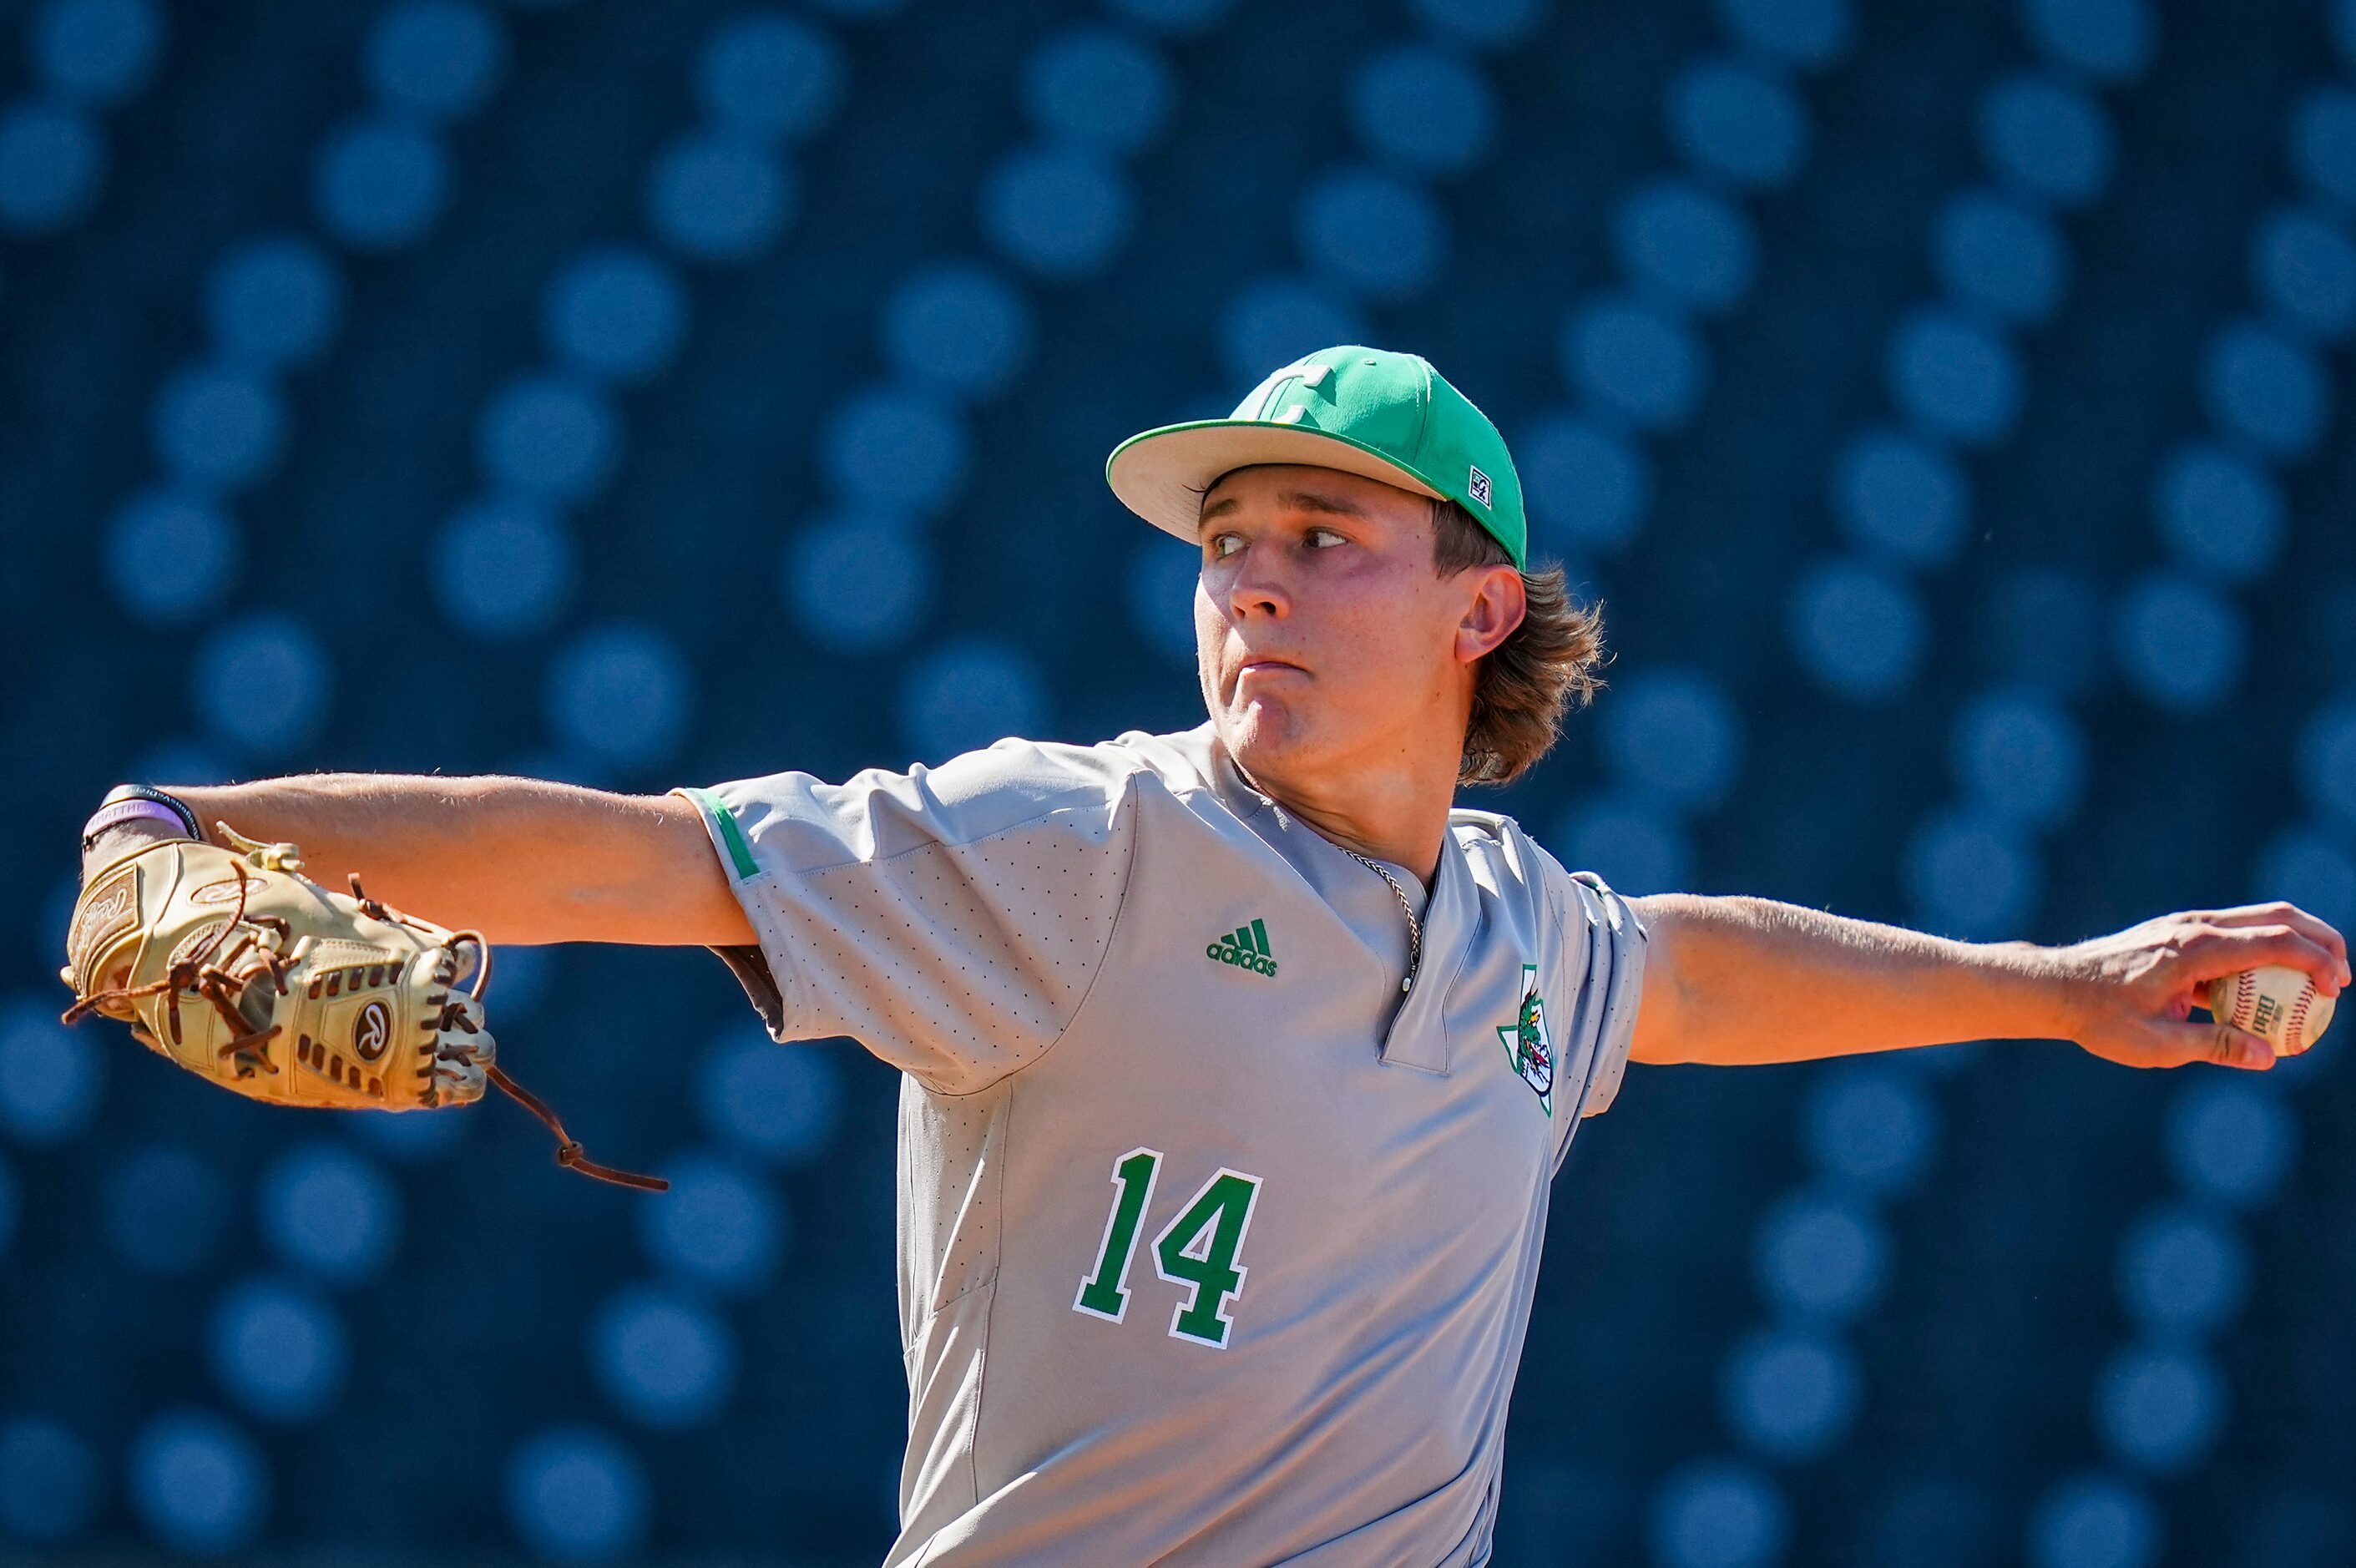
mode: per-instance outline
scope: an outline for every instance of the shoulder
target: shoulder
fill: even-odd
[[[1450,811],[1449,833],[1483,881],[1524,887],[1559,903],[1559,885],[1569,876],[1558,862],[1508,814],[1456,807]]]
[[[1580,911],[1590,924],[1618,927],[1624,921],[1643,930],[1629,903],[1592,871],[1569,869],[1508,814],[1458,808],[1451,811],[1450,832],[1482,883],[1498,889],[1512,886],[1562,918]]]
[[[781,869],[813,871],[845,863],[884,860],[918,846],[980,846],[1022,830],[1054,826],[1098,842],[1108,840],[1129,798],[1158,777],[1154,760],[1132,742],[1166,737],[1127,736],[1090,746],[1011,737],[933,766],[916,764],[904,770],[865,768],[835,785],[801,771],[787,771],[721,784],[706,793],[738,824],[767,864]]]

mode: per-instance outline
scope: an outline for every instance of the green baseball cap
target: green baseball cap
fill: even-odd
[[[1194,543],[1203,496],[1219,477],[1237,468],[1258,464],[1301,464],[1356,473],[1424,496],[1457,501],[1501,543],[1516,568],[1526,566],[1527,532],[1521,487],[1504,440],[1492,422],[1420,356],[1352,345],[1323,349],[1274,372],[1249,393],[1228,418],[1170,424],[1133,435],[1115,448],[1107,461],[1107,480],[1119,499],[1146,521]]]

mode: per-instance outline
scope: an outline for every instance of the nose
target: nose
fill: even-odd
[[[1281,572],[1280,552],[1248,547],[1235,556],[1223,596],[1232,618],[1248,621],[1256,616],[1281,618],[1290,612],[1290,594]]]

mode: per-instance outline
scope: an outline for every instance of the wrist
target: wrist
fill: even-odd
[[[194,814],[186,804],[162,791],[140,785],[123,785],[109,792],[98,810],[85,822],[80,837],[81,859],[85,873],[91,865],[107,863],[157,841],[202,839]]]
[[[2005,1037],[2073,1040],[2078,1037],[2082,1015],[2082,988],[2062,950],[2021,940],[1984,944],[1994,967],[2008,980],[2015,993],[2007,1011],[2015,1018]]]

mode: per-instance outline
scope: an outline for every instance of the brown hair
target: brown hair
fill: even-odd
[[[1587,703],[1601,682],[1597,671],[1603,658],[1601,607],[1580,605],[1571,596],[1559,564],[1521,573],[1528,608],[1520,625],[1480,662],[1460,770],[1461,783],[1502,785],[1513,781],[1540,759],[1554,744],[1566,712]],[[1444,578],[1475,566],[1511,564],[1505,547],[1458,501],[1433,499],[1435,570]]]

